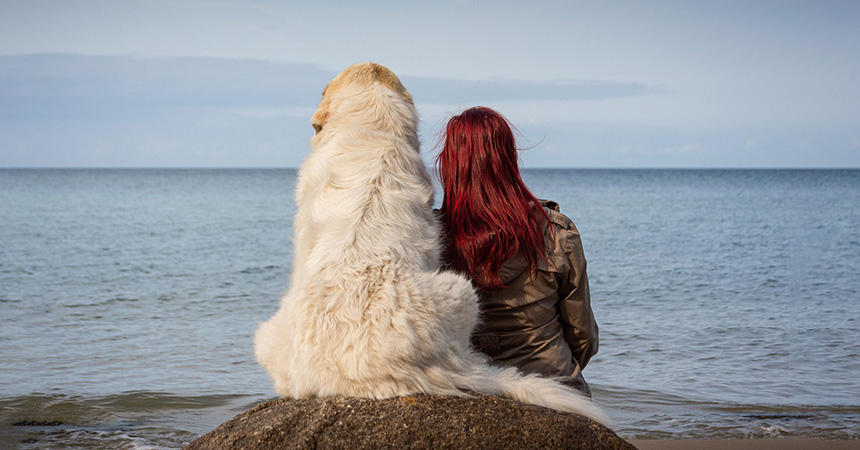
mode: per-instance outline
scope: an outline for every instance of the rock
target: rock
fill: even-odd
[[[237,416],[191,443],[186,449],[288,449],[311,448],[467,448],[518,449],[528,448],[609,449],[636,449],[609,429],[585,417],[482,394],[474,394],[469,397],[448,397],[421,395],[380,400],[357,398],[321,398],[296,400],[282,399],[263,403]]]

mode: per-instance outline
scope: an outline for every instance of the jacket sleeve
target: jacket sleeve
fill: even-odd
[[[568,274],[559,274],[563,277],[559,284],[559,313],[563,327],[564,335],[575,360],[579,363],[580,367],[584,369],[591,357],[597,353],[599,341],[597,324],[594,317],[590,302],[590,296],[585,257],[579,233],[571,223],[567,229],[558,231],[567,234],[562,241],[564,252],[570,268]]]

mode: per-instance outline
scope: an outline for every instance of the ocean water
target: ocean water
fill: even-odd
[[[254,361],[251,338],[257,323],[271,316],[288,284],[295,170],[6,170],[0,177],[0,448],[91,447],[178,448],[256,403],[275,397],[268,376]],[[860,440],[860,170],[526,170],[523,177],[538,197],[555,200],[580,228],[586,253],[595,313],[601,328],[601,350],[584,371],[596,398],[616,422],[616,431],[624,438],[727,438],[795,436]]]

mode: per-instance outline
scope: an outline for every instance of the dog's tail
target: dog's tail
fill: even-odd
[[[611,426],[611,421],[601,409],[591,400],[577,391],[554,380],[533,374],[524,375],[515,368],[510,367],[506,368],[491,366],[485,363],[472,362],[470,368],[464,373],[451,373],[452,382],[459,388],[513,399],[521,402],[533,404],[565,412],[570,412],[585,416],[607,426]]]

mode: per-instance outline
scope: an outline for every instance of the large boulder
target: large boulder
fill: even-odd
[[[482,394],[474,394],[469,397],[447,397],[420,395],[380,400],[356,398],[324,398],[293,400],[283,399],[263,403],[231,419],[189,445],[187,449],[286,449],[309,448],[465,448],[517,449],[530,448],[607,449],[635,449],[632,445],[618,437],[613,431],[585,417]]]

